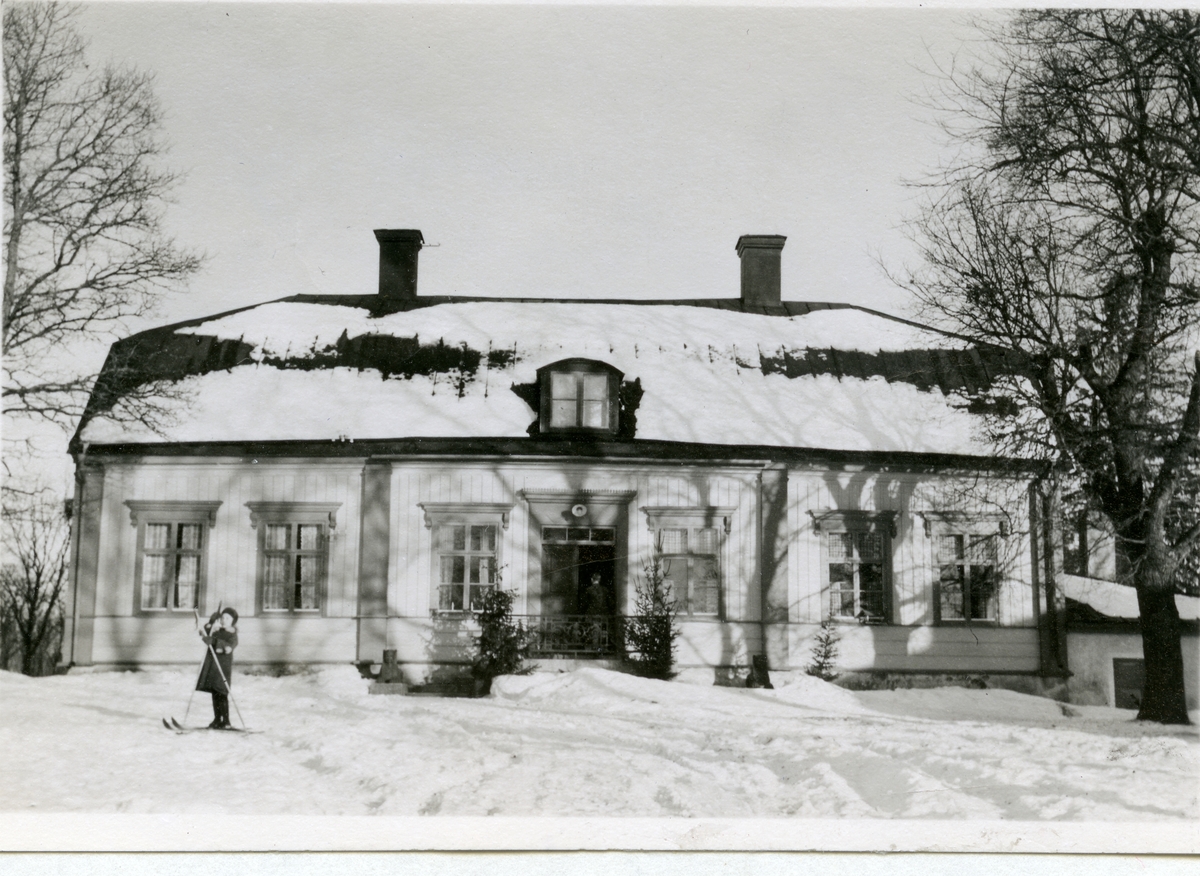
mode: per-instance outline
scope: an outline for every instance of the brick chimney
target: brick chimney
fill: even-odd
[[[736,249],[741,262],[741,299],[744,304],[775,306],[781,305],[781,253],[787,237],[780,235],[743,235],[738,240]]]
[[[379,244],[379,274],[378,297],[387,300],[411,300],[417,298],[418,253],[424,243],[421,231],[415,230],[375,229],[374,234]]]

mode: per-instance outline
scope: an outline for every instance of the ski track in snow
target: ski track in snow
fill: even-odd
[[[1,807],[7,811],[355,815],[759,816],[1131,821],[1198,818],[1200,750],[1196,729],[1137,725],[1128,711],[1076,707],[1080,717],[1067,717],[1054,701],[998,690],[946,689],[853,693],[801,675],[771,692],[651,681],[597,669],[499,679],[492,696],[476,700],[367,695],[368,684],[349,666],[286,677],[237,675],[233,693],[247,722],[263,734],[200,733],[177,735],[161,728],[163,715],[182,720],[193,677],[184,671],[84,674],[35,679],[0,672]],[[186,723],[197,726],[210,720],[209,697],[197,693]]]

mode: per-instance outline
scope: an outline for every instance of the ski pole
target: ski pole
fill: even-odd
[[[196,689],[196,684],[198,684],[200,676],[203,672],[203,661],[197,679],[197,683],[193,685],[185,712],[184,724],[187,722]],[[194,621],[194,630],[199,632],[199,616],[198,607],[193,607]]]
[[[190,708],[192,704],[194,698],[195,690],[195,684],[193,686],[185,712],[184,724],[186,724],[188,717],[190,713]]]

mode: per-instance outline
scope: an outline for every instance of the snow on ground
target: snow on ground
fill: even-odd
[[[244,813],[302,815],[529,815],[902,817],[1132,821],[1198,818],[1200,746],[1195,729],[1136,724],[1131,712],[1101,708],[1063,710],[1053,701],[1004,691],[957,689],[850,692],[802,675],[772,691],[658,682],[598,669],[498,679],[490,698],[468,699],[368,695],[368,684],[349,666],[284,677],[237,675],[234,692],[245,720],[261,734],[204,732],[178,736],[161,728],[161,715],[183,716],[194,674],[176,671],[68,675],[37,680],[0,672],[0,808],[12,812]],[[206,695],[196,694],[188,723],[206,723],[211,715]]]

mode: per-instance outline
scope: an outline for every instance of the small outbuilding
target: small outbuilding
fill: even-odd
[[[1102,579],[1062,574],[1060,586],[1065,602],[1064,610],[1068,664],[1071,675],[1068,681],[1068,691],[1071,702],[1134,709],[1140,708],[1144,679],[1144,663],[1136,593],[1133,588]],[[1188,709],[1198,709],[1197,692],[1200,687],[1200,598],[1178,595],[1175,599],[1181,622],[1186,700]]]

